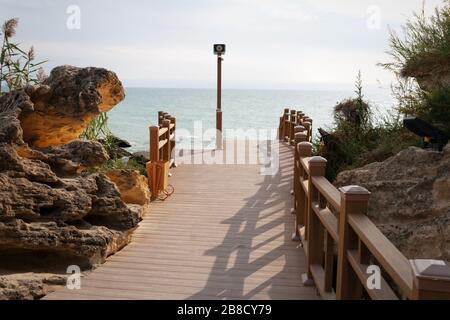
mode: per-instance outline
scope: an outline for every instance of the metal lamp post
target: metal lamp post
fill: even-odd
[[[216,120],[216,149],[222,149],[223,147],[222,121],[221,96],[222,86],[222,62],[223,60],[222,55],[225,54],[225,44],[214,44],[214,54],[218,56],[217,63],[217,97]]]

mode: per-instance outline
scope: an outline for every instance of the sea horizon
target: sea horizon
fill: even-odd
[[[215,128],[216,88],[175,88],[125,87],[126,98],[115,108],[108,113],[110,127],[115,135],[130,142],[132,146],[129,150],[133,152],[147,150],[149,144],[148,127],[157,123],[157,111],[165,111],[176,117],[179,136],[179,146],[190,150],[194,139],[204,140],[203,132]],[[261,134],[270,134],[269,138],[273,139],[275,130],[278,125],[277,121],[283,108],[288,107],[303,111],[308,114],[315,114],[313,129],[314,136],[319,128],[329,129],[333,122],[333,108],[338,102],[355,96],[354,90],[311,90],[263,89],[228,89],[223,89],[222,96],[223,126],[224,130],[245,130],[254,129]],[[394,100],[389,90],[385,88],[369,88],[365,91],[365,98],[371,103],[376,118],[392,108],[394,104]],[[212,145],[214,141],[208,137],[202,143],[205,148]],[[246,135],[245,139],[253,139]]]

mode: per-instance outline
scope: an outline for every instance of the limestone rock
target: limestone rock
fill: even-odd
[[[58,262],[66,268],[68,264],[79,264],[88,268],[104,261],[106,257],[118,251],[130,241],[130,235],[141,219],[142,211],[135,208],[130,209],[122,200],[117,186],[104,174],[80,173],[81,169],[102,164],[109,159],[103,146],[97,142],[77,140],[79,135],[90,121],[101,112],[107,111],[124,98],[123,87],[115,74],[104,69],[63,66],[54,69],[44,85],[30,86],[24,89],[7,93],[0,97],[0,277],[0,299],[35,299],[46,293],[43,279],[14,278],[17,267],[23,272],[36,272],[36,263],[44,261],[42,255],[50,259],[38,273],[45,272]],[[4,278],[2,270],[8,265],[8,279]]]
[[[130,164],[137,164],[145,168],[146,167],[146,163],[150,161],[149,151],[140,151],[139,152],[135,152],[130,156],[128,161],[129,161]]]
[[[128,209],[137,217],[140,219],[138,220],[142,220],[145,214],[150,211],[150,203],[144,205],[132,204],[127,204]]]
[[[443,55],[438,53],[428,52],[424,54],[416,57],[407,63],[401,72],[402,76],[415,78],[421,89],[430,93],[434,88],[443,87],[450,88],[450,61],[448,55]]]
[[[150,193],[148,185],[147,178],[141,175],[140,175],[138,171],[124,170],[114,170],[106,173],[110,180],[114,182],[117,186],[120,191],[121,196],[122,200],[126,203],[144,205],[149,203],[151,194]]]
[[[92,141],[75,140],[65,145],[61,146],[37,149],[32,149],[27,146],[16,147],[17,153],[22,157],[39,160],[49,164],[53,171],[57,172],[60,175],[70,175],[79,172],[84,168],[97,166],[106,162],[110,158],[104,148],[99,142]]]
[[[12,146],[4,146],[0,151],[0,219],[10,218],[23,219],[27,221],[57,220],[66,222],[70,222],[87,218],[92,222],[121,230],[132,228],[137,224],[138,220],[131,213],[126,206],[120,199],[120,193],[114,184],[103,174],[93,174],[86,177],[77,176],[70,178],[60,178],[52,171],[49,165],[40,161],[20,158]]]
[[[23,273],[16,273],[0,275],[0,300],[34,300],[39,299],[46,295],[48,292],[53,291],[53,287],[57,285],[64,285],[67,281],[67,275],[46,273],[36,273],[27,272]]]
[[[99,113],[108,111],[118,103],[124,99],[125,95],[122,85],[115,73],[101,68],[80,68],[69,66],[61,66],[53,69],[43,85],[38,87],[30,86],[25,90],[33,105],[33,111],[21,113],[19,118],[24,132],[23,136],[25,142],[34,147],[46,147],[66,144],[78,138],[85,128]]]
[[[70,225],[60,222],[34,222],[28,223],[19,219],[10,222],[0,222],[0,244],[3,252],[13,252],[17,254],[31,252],[35,252],[35,254],[45,253],[51,256],[55,259],[63,257],[60,263],[65,263],[66,267],[72,264],[76,264],[85,267],[90,267],[100,263],[103,263],[106,257],[120,250],[130,241],[131,232],[122,232],[102,226],[94,226],[86,224],[81,228],[74,225]]]
[[[450,144],[445,147],[443,153],[411,147],[382,162],[373,163],[364,167],[340,173],[337,178],[335,184],[339,186],[356,184],[365,187],[372,193],[370,201],[368,214],[386,235],[408,258],[424,258],[450,260]]]

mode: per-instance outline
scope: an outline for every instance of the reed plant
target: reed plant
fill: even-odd
[[[12,42],[12,38],[15,36],[18,23],[17,17],[6,21],[2,26],[0,34],[2,37],[2,44],[0,50],[0,96],[6,91],[11,91],[20,89],[27,85],[41,83],[46,77],[42,67],[42,65],[48,61],[35,62],[35,53],[33,45],[28,51],[21,49],[19,43]]]

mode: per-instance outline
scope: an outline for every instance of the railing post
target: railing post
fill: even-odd
[[[175,160],[175,156],[176,138],[176,118],[172,116],[170,118],[171,125],[172,123],[173,127],[174,125],[172,135],[173,133],[173,139],[170,140],[170,145],[171,143],[170,150],[171,150],[170,157],[170,158],[168,159],[173,160],[172,166],[175,167],[176,167]]]
[[[356,235],[350,226],[348,220],[348,215],[367,215],[368,203],[370,196],[370,192],[364,188],[359,186],[347,186],[339,189],[341,196],[341,202],[339,216],[339,227],[338,232],[339,236],[338,247],[337,277],[336,294],[337,299],[360,299],[362,294],[362,286],[350,264],[347,258],[347,253],[349,249],[358,249],[358,240]]]
[[[166,112],[162,111],[158,111],[158,125],[162,125],[162,122],[164,118],[164,113]]]
[[[157,126],[151,126],[149,129],[150,136],[149,155],[150,161],[158,161],[159,159],[159,127]]]
[[[170,161],[171,148],[170,143],[170,120],[168,119],[164,119],[162,125],[163,128],[167,128],[167,131],[164,136],[167,141],[166,145],[163,148],[163,152],[162,150],[163,155],[162,156],[162,160],[166,161]]]
[[[308,139],[307,141],[312,141],[311,134],[312,129],[312,125],[310,121],[303,120],[302,123],[302,124],[305,128],[307,132],[307,138],[308,136],[307,140]]]
[[[281,142],[283,139],[284,122],[284,113],[283,116],[280,117],[280,119],[278,131],[278,137]]]
[[[293,145],[294,139],[294,129],[296,125],[296,110],[291,110],[290,115],[290,116],[289,135],[288,141],[289,145]]]
[[[308,279],[303,278],[304,285],[312,285],[311,266],[317,264],[322,264],[323,256],[323,235],[321,222],[314,212],[313,209],[313,202],[318,202],[318,192],[314,185],[313,186],[312,178],[318,176],[324,176],[325,174],[327,160],[325,158],[316,156],[309,158],[308,163],[309,169],[308,192],[308,197],[307,201],[308,205],[307,210],[307,214],[306,229],[305,229],[307,241],[307,250]]]
[[[419,299],[424,300],[431,299],[435,300],[440,299],[450,299],[450,263],[439,260],[431,260],[419,259],[417,260],[410,260],[412,267],[413,277],[414,275],[413,289],[411,295],[411,299]]]
[[[282,141],[286,141],[286,137],[288,136],[289,132],[289,127],[290,123],[289,118],[290,117],[289,113],[289,109],[286,109],[288,112],[284,114],[284,119],[283,132],[283,136]]]
[[[305,141],[307,141],[303,139],[303,131],[306,129],[302,126],[295,126],[294,129],[294,137],[293,141],[294,149],[294,163],[295,165],[297,163],[298,157],[298,152],[297,147],[298,143]],[[295,195],[295,189],[296,185],[295,185],[297,168],[294,164],[294,177],[293,189],[291,192],[291,194]],[[293,209],[290,213],[294,213]],[[295,209],[295,203],[294,205],[294,211]]]
[[[295,221],[295,226],[294,233],[292,239],[294,241],[300,241],[301,239],[299,230],[300,226],[305,224],[305,218],[306,198],[305,193],[301,184],[301,179],[304,175],[303,167],[300,160],[305,157],[310,157],[312,153],[312,144],[307,142],[306,141],[306,134],[303,132],[298,132],[295,136],[296,145],[295,146],[294,176],[294,212],[296,216]]]

